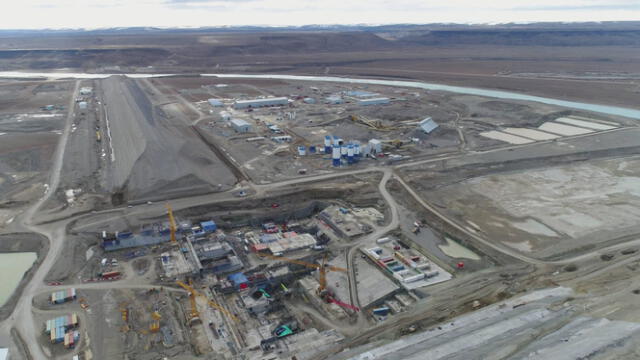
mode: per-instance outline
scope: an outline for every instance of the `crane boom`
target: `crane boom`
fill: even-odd
[[[190,305],[191,305],[190,317],[191,319],[199,317],[199,313],[197,309],[197,305],[195,301],[195,297],[196,295],[195,291],[191,286],[184,283],[180,281],[175,282],[183,288],[189,292]]]
[[[300,265],[305,266],[310,268],[319,269],[324,266],[317,264],[308,262],[295,259],[286,258],[286,257],[270,255],[271,254],[258,253],[257,255],[262,257],[266,257],[275,260],[280,260],[291,263]],[[328,270],[333,271],[347,272],[349,271],[345,268],[333,266],[325,266]]]
[[[176,238],[176,226],[175,219],[173,215],[172,209],[169,203],[168,204],[167,202],[166,207],[168,211],[168,215],[170,224],[170,232],[171,242],[174,243],[177,241]]]
[[[319,285],[318,292],[323,292],[326,288],[326,270],[335,271],[347,272],[348,270],[344,268],[333,266],[328,266],[326,263],[327,257],[326,253],[323,258],[322,264],[317,264],[308,262],[284,257],[258,253],[259,256],[266,257],[275,260],[280,260],[291,263],[300,265],[319,270]]]
[[[203,294],[194,289],[193,287],[184,283],[180,281],[176,281],[177,284],[186,290],[191,294],[193,294],[193,304],[195,304],[195,296],[199,296],[205,298],[210,306],[211,306],[222,312],[224,314],[232,319],[237,322],[239,322],[239,319],[221,306],[208,298]]]

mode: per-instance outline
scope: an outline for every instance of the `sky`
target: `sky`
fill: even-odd
[[[387,24],[410,23],[414,24],[437,23],[498,23],[552,21],[568,22],[585,21],[611,21],[640,20],[640,0],[538,0],[534,1],[514,0],[83,0],[0,0],[0,29],[36,29],[128,27],[132,26],[183,27],[250,25],[281,26],[319,24]]]

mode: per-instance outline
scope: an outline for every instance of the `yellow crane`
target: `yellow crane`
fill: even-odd
[[[180,281],[175,282],[184,289],[190,293],[191,304],[192,308],[191,316],[196,315],[194,316],[199,316],[196,306],[195,301],[195,296],[199,296],[206,299],[209,305],[215,308],[230,318],[239,323],[239,319],[231,313],[218,304],[214,302],[208,298],[203,294],[194,289],[191,285],[188,285]]]
[[[344,268],[334,266],[330,266],[326,264],[327,259],[327,255],[325,253],[321,264],[312,263],[295,259],[292,259],[280,256],[276,256],[262,253],[258,253],[259,256],[269,258],[273,260],[279,260],[294,264],[301,265],[310,268],[319,269],[319,283],[318,294],[326,289],[326,274],[327,270],[332,271],[348,272],[348,270]]]
[[[170,224],[170,232],[171,242],[173,243],[177,242],[176,237],[176,226],[175,219],[173,215],[172,209],[169,203],[167,203],[166,206],[168,213],[169,220]]]

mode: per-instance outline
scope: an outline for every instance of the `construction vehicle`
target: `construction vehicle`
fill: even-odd
[[[291,321],[280,325],[274,329],[272,333],[275,337],[280,338],[286,337],[293,334],[298,331],[298,325],[296,321]]]
[[[176,243],[177,242],[176,237],[176,224],[175,219],[173,215],[172,209],[169,203],[167,203],[166,206],[168,213],[169,220],[170,224],[170,238],[172,243]]]
[[[199,296],[205,298],[210,306],[218,310],[224,314],[228,317],[237,322],[239,322],[239,319],[221,306],[208,298],[205,295],[200,293],[191,286],[184,283],[180,281],[175,282],[184,289],[190,293],[190,298],[192,302],[192,311],[191,316],[196,312],[199,317],[199,312],[198,314],[195,302],[195,296]]]

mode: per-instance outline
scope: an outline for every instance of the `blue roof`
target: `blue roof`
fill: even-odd
[[[242,273],[236,273],[229,275],[227,278],[235,284],[233,285],[237,285],[239,284],[248,282],[248,280],[246,276]]]
[[[214,221],[210,220],[211,221],[207,221],[201,222],[201,226],[203,227],[208,226],[216,226],[216,223]]]

